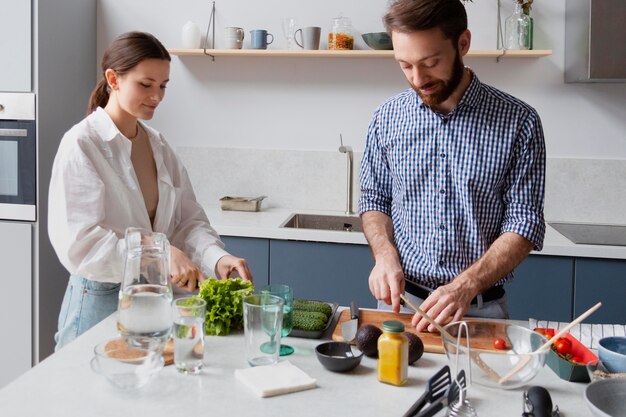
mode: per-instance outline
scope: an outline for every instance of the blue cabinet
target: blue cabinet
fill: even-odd
[[[269,284],[269,241],[268,239],[221,236],[221,240],[225,243],[225,250],[234,256],[245,258],[248,263],[254,278],[254,282],[255,286],[260,287]]]
[[[275,283],[284,283],[292,286],[296,298],[314,299],[331,302],[335,302],[341,305],[349,305],[352,299],[358,302],[359,307],[368,308],[375,308],[377,304],[375,298],[371,295],[368,284],[369,275],[374,265],[368,245],[343,244],[294,241],[270,240],[270,282]]]
[[[574,301],[574,316],[578,316],[599,301],[603,304],[601,308],[594,312],[585,322],[591,323],[622,324],[626,323],[626,261],[621,260],[586,258],[576,258]]]
[[[572,317],[573,282],[574,260],[569,257],[563,257],[536,255],[531,255],[522,262],[514,271],[514,280],[505,286],[509,307],[510,319],[526,320],[530,317],[543,320],[571,321]]]

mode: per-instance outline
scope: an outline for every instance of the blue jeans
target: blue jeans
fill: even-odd
[[[77,276],[71,275],[69,281],[62,304],[58,322],[58,331],[55,335],[55,351],[61,348],[117,310],[118,300],[118,295],[120,287],[120,283],[109,283],[93,281]]]

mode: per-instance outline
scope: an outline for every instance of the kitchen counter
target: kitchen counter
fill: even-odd
[[[148,385],[137,391],[120,391],[90,369],[93,345],[116,335],[114,314],[71,343],[36,366],[0,391],[0,409],[5,416],[112,416],[138,412],[153,417],[161,417],[211,415],[320,417],[318,416],[401,416],[423,392],[428,379],[447,362],[445,355],[427,353],[413,366],[409,367],[409,383],[401,388],[377,382],[375,359],[364,357],[359,367],[349,373],[333,373],[323,368],[315,358],[314,347],[321,341],[310,339],[287,338],[287,343],[295,348],[295,353],[288,357],[289,361],[317,380],[318,388],[306,391],[264,399],[257,397],[234,377],[234,370],[248,367],[245,360],[243,333],[239,333],[224,337],[206,337],[205,368],[199,376],[188,376],[177,373],[173,366],[166,367]],[[521,416],[523,388],[508,391],[474,386],[469,387],[468,396],[480,417]],[[561,380],[546,365],[531,383],[547,388],[564,416],[591,416],[582,396],[587,384],[571,383]],[[437,416],[446,415],[444,409]]]
[[[344,212],[326,211],[298,210],[271,208],[258,212],[222,211],[218,206],[204,207],[211,223],[220,235],[255,238],[282,239],[335,243],[358,244],[367,245],[364,234],[359,232],[351,232],[301,229],[283,228],[279,227],[294,213],[322,214],[333,215],[344,215]],[[591,245],[575,244],[547,224],[543,250],[531,254],[544,255],[599,258],[612,259],[626,259],[626,246]]]

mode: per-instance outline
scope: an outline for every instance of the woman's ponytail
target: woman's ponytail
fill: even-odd
[[[93,90],[89,99],[87,110],[87,115],[91,114],[96,108],[101,107],[105,107],[107,103],[109,98],[109,94],[108,85],[106,79],[102,79],[97,85],[95,89]]]

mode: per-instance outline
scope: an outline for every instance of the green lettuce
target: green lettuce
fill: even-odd
[[[254,289],[253,284],[240,278],[231,278],[220,280],[212,278],[200,283],[198,297],[206,301],[207,305],[206,309],[205,332],[208,335],[229,335],[232,330],[238,330],[243,328],[243,298],[254,293]]]

